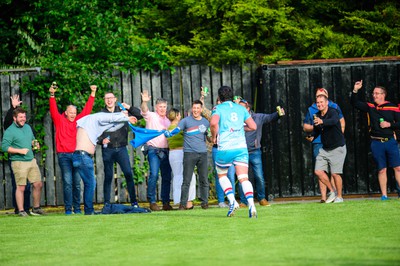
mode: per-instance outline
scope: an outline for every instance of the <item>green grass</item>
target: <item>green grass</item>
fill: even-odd
[[[24,218],[11,215],[0,215],[0,265],[204,265],[208,266],[217,265],[400,265],[400,200],[393,199],[385,202],[378,200],[367,200],[347,201],[343,204],[296,203],[275,204],[270,207],[258,207],[258,219],[249,219],[246,209],[239,209],[235,216],[230,218],[226,217],[227,209],[213,208],[206,210],[197,207],[193,210],[187,211],[156,212],[149,214],[74,216],[65,216],[61,214],[51,214],[41,217],[30,217]]]

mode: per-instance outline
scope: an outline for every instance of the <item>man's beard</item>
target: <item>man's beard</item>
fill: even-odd
[[[24,121],[24,124],[19,123],[21,122],[16,121],[17,126],[19,127],[23,127],[25,123]]]

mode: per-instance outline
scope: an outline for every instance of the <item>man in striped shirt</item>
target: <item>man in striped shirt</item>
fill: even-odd
[[[370,128],[371,148],[372,154],[377,165],[378,173],[378,178],[382,195],[381,200],[387,200],[387,162],[389,162],[389,167],[393,167],[396,180],[400,185],[400,156],[398,147],[394,135],[394,130],[400,129],[400,111],[397,105],[390,102],[386,101],[387,92],[385,88],[381,86],[376,86],[374,89],[372,94],[374,103],[363,102],[359,100],[358,92],[362,87],[362,80],[355,83],[351,97],[351,102],[353,106],[360,110],[368,113],[370,121]]]

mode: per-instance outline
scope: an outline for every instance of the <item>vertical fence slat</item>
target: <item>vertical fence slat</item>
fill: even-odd
[[[11,177],[10,168],[8,165],[8,161],[4,160],[4,164],[2,160],[0,167],[1,166],[0,170],[5,172],[0,178],[0,196],[1,194],[0,203],[0,208],[4,209],[5,208],[12,208],[12,194]],[[10,92],[11,88],[10,83],[10,77],[7,75],[0,75],[0,83],[1,93],[0,97],[2,98],[2,115],[1,124],[3,129],[0,133],[1,138],[3,138],[4,130],[4,125],[3,123],[7,112],[11,106],[10,99]]]
[[[44,129],[45,133],[44,142],[48,148],[46,151],[46,159],[44,165],[46,170],[44,176],[45,184],[44,189],[45,187],[46,205],[51,205],[55,206],[64,202],[56,202],[57,198],[56,192],[59,193],[59,189],[56,189],[55,184],[55,171],[56,167],[54,159],[55,157],[55,151],[52,142],[53,138],[52,137],[52,124],[50,114],[48,113],[44,120]],[[61,176],[56,182],[61,184]],[[61,190],[62,192],[62,187]]]
[[[237,88],[236,88],[235,84],[232,84],[231,67],[230,65],[225,65],[223,66],[222,67],[222,85],[231,87],[233,90],[235,95],[235,93]]]
[[[190,75],[190,67],[186,66],[185,67],[181,67],[181,85],[182,85],[181,89],[183,93],[183,108],[186,115],[190,112],[194,98],[194,96],[191,88]],[[198,91],[196,95],[199,95]]]
[[[290,177],[292,185],[292,190],[291,194],[299,196],[304,195],[304,179],[302,158],[302,154],[301,145],[298,145],[302,142],[301,121],[300,102],[297,100],[300,98],[299,77],[299,73],[298,69],[289,69],[288,72],[288,80],[287,82],[288,94],[286,107],[289,111],[290,116],[287,116],[288,120],[289,137],[290,171]]]

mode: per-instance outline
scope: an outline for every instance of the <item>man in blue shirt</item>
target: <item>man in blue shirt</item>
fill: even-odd
[[[308,109],[307,113],[303,122],[303,130],[307,133],[311,134],[314,129],[314,115],[319,111],[315,102]],[[310,137],[306,137],[307,140],[312,142],[313,156],[313,167],[315,167],[315,162],[321,148],[322,148],[322,144],[320,136],[311,141]],[[342,112],[339,106],[335,103],[329,100],[328,101],[328,107],[338,110],[342,132],[344,133],[345,127],[345,120]],[[327,189],[325,185],[319,180],[319,184],[321,195],[321,203],[325,203],[326,201]],[[317,88],[315,97],[322,95],[328,98],[328,91],[324,88]],[[331,177],[332,184],[334,185],[334,181]]]
[[[222,103],[214,107],[210,124],[212,136],[212,142],[218,144],[218,149],[215,162],[220,184],[226,195],[229,201],[229,209],[227,215],[228,217],[233,216],[235,211],[239,206],[234,196],[231,183],[227,177],[228,168],[233,164],[235,167],[238,179],[241,184],[249,206],[249,218],[258,217],[254,203],[253,192],[253,188],[251,183],[248,179],[248,153],[245,136],[245,126],[247,131],[253,131],[257,129],[257,125],[251,117],[248,111],[242,106],[232,102],[233,97],[233,93],[231,88],[227,86],[222,86],[218,91],[218,97]]]
[[[203,106],[202,102],[199,100],[195,100],[192,105],[192,115],[181,120],[178,125],[171,133],[167,131],[166,136],[168,137],[179,132],[181,130],[183,131],[184,141],[183,150],[184,154],[183,161],[183,181],[181,189],[181,197],[179,210],[185,210],[187,205],[190,184],[195,166],[197,166],[199,177],[200,200],[202,201],[201,206],[204,210],[208,208],[209,185],[208,176],[207,151],[206,141],[207,131],[209,127],[209,121],[201,115]]]
[[[270,206],[269,202],[266,200],[264,175],[263,171],[262,160],[261,141],[263,125],[279,120],[279,115],[277,111],[271,114],[258,113],[254,113],[251,109],[252,106],[250,102],[246,101],[245,99],[241,99],[239,104],[246,108],[255,122],[257,126],[257,130],[253,131],[246,131],[245,134],[248,152],[249,152],[249,163],[252,168],[254,176],[256,186],[257,198],[261,206]],[[239,192],[241,200],[241,204],[247,205],[247,201],[243,193],[241,185],[239,187]],[[283,109],[282,117],[284,114],[284,110]]]

